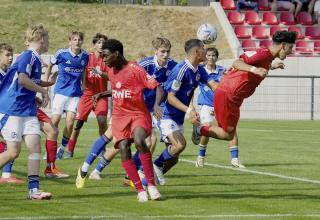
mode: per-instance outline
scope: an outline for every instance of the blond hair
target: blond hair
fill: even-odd
[[[82,41],[84,39],[84,35],[83,32],[75,31],[74,30],[70,32],[69,36],[69,40],[70,40],[74,37],[72,36],[79,36],[79,37]]]
[[[25,33],[25,40],[26,44],[30,43],[31,42],[37,42],[44,38],[42,37],[48,36],[48,32],[44,27],[42,24],[37,24],[35,25],[30,25],[27,29]]]
[[[162,47],[166,48],[171,49],[171,45],[170,41],[166,38],[162,37],[158,37],[153,40],[152,41],[152,47],[153,45],[154,49],[158,49]]]

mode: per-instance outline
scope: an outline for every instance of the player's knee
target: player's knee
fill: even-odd
[[[84,123],[84,121],[82,120],[77,120],[76,125],[75,124],[74,130],[80,130],[82,127]]]
[[[49,130],[47,136],[47,138],[51,139],[54,140],[52,139],[57,139],[59,132],[58,128],[54,126],[52,126]]]

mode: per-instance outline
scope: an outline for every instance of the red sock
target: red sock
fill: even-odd
[[[144,190],[138,174],[137,171],[134,161],[131,159],[128,160],[122,163],[122,166],[125,170],[127,174],[131,180],[134,184],[135,188],[136,188],[137,192],[140,192]]]
[[[4,152],[6,149],[6,143],[2,141],[0,143],[0,153]]]
[[[69,139],[68,146],[68,152],[73,152],[77,141],[75,140]]]
[[[203,136],[210,137],[209,130],[210,126],[201,126],[200,130],[200,134]]]
[[[152,156],[150,152],[149,152],[142,154],[140,153],[139,155],[144,172],[148,185],[155,185],[154,177],[154,173],[152,160]]]
[[[53,163],[54,164],[56,160],[57,145],[57,141],[49,140],[47,138],[46,143],[47,159],[47,163],[49,164]]]

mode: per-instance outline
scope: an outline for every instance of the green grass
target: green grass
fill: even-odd
[[[44,179],[41,172],[41,188],[55,194],[52,201],[26,201],[26,185],[0,185],[0,219],[7,217],[40,217],[63,219],[68,219],[74,216],[84,216],[83,219],[157,219],[161,217],[167,219],[291,219],[317,219],[308,215],[317,214],[320,218],[320,186],[316,184],[267,176],[208,166],[202,169],[196,169],[192,163],[181,162],[166,175],[167,185],[159,187],[164,199],[159,202],[149,202],[145,204],[139,204],[136,199],[136,194],[132,188],[122,187],[122,179],[124,174],[118,156],[103,174],[103,181],[87,181],[86,187],[81,190],[77,190],[74,185],[77,169],[82,163],[98,132],[95,120],[90,120],[84,127],[76,149],[75,159],[58,161],[57,163],[61,170],[72,175],[69,179],[61,180]],[[240,157],[249,170],[253,170],[303,178],[315,180],[320,180],[319,166],[320,121],[272,121],[244,120],[239,123]],[[206,163],[229,166],[230,158],[226,142],[218,141],[212,139],[208,147]],[[187,122],[185,135],[189,143],[181,158],[187,160],[195,160],[197,153],[197,147],[193,146],[190,140],[191,126]],[[26,148],[14,165],[14,173],[20,178],[26,178]],[[284,216],[243,216],[262,214],[268,215],[281,214]],[[156,154],[162,150],[162,144],[158,144]],[[42,161],[42,172],[46,163]]]

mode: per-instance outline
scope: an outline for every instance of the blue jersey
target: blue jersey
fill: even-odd
[[[140,65],[144,68],[149,75],[152,76],[164,87],[164,83],[165,83],[172,70],[176,65],[177,64],[174,60],[170,59],[168,61],[166,65],[162,67],[158,64],[156,55],[151,57],[148,57],[140,61],[139,64]],[[153,112],[153,108],[156,98],[156,89],[152,90],[148,89],[144,89],[144,101],[147,107],[149,112]]]
[[[0,68],[0,88],[2,83],[2,82],[6,74],[7,73]]]
[[[81,53],[77,55],[72,52],[70,48],[68,49],[62,49],[58,50],[55,56],[51,61],[52,64],[58,65],[58,76],[57,81],[55,85],[54,92],[56,94],[60,94],[69,97],[79,97],[82,95],[81,84],[81,80],[82,80],[86,65],[88,64],[89,56],[85,51],[81,51]]]
[[[205,84],[204,83],[200,83],[199,85],[200,93],[197,100],[198,101],[198,105],[205,105],[213,107],[214,92]],[[222,66],[216,65],[216,69],[212,72],[211,72],[205,67],[204,67],[209,77],[213,79],[215,82],[219,83],[220,80],[222,76],[226,69]]]
[[[18,116],[22,117],[29,116],[36,116],[36,104],[35,100],[36,92],[28,90],[20,85],[18,81],[18,74],[25,74],[32,80],[39,85],[41,78],[42,68],[41,59],[39,55],[36,51],[32,50],[26,50],[17,58],[16,62],[12,65],[7,74],[4,78],[2,82],[2,86],[0,88],[0,103],[2,103],[0,106],[0,112],[12,116]]]
[[[188,60],[184,60],[175,66],[171,74],[166,81],[164,89],[166,94],[169,92],[174,92],[177,99],[179,99],[184,105],[189,106],[191,100],[195,89],[199,83],[206,83],[212,79],[208,77],[208,75],[203,67],[199,65],[197,69],[195,69]],[[174,107],[169,104],[168,100],[166,100],[160,104],[163,111],[163,119],[171,119],[175,121],[178,125],[182,125],[184,121],[185,112],[181,111]]]

